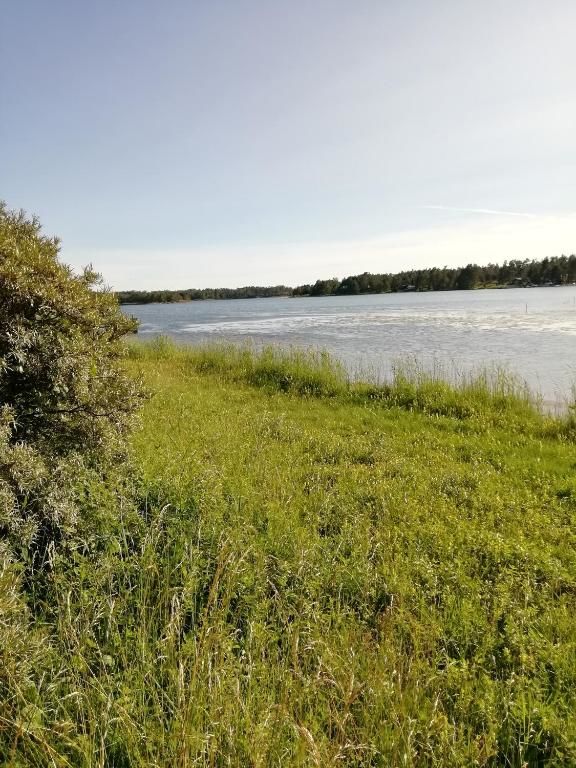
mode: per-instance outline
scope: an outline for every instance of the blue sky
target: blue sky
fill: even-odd
[[[0,194],[10,206],[39,214],[47,232],[62,237],[62,259],[76,266],[91,262],[115,288],[192,287],[303,282],[364,271],[395,271],[409,267],[541,257],[576,251],[576,69],[573,51],[576,5],[572,0],[486,0],[476,3],[453,0],[290,0],[135,1],[21,0],[4,5],[0,35]]]

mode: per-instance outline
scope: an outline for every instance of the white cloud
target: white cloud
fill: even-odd
[[[199,247],[168,249],[124,249],[68,251],[63,248],[62,259],[77,267],[90,262],[115,289],[181,289],[193,287],[234,287],[243,285],[300,284],[334,276],[342,277],[363,272],[395,272],[404,269],[438,266],[459,266],[471,262],[482,264],[513,259],[540,259],[544,257],[576,252],[576,214],[553,216],[502,216],[500,212],[488,212],[482,217],[466,217],[457,223],[424,229],[401,231],[371,238],[343,241],[277,243],[218,247]]]
[[[422,208],[428,210],[435,210],[451,212],[456,212],[478,214],[486,215],[507,216],[519,217],[534,218],[536,214],[521,212],[516,212],[479,208],[471,208],[436,205],[427,205]]]

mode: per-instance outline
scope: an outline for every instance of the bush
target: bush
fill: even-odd
[[[77,528],[81,506],[88,490],[125,463],[125,435],[141,397],[137,384],[122,372],[123,336],[134,329],[134,322],[123,315],[113,294],[103,287],[100,277],[89,268],[78,275],[58,261],[59,241],[42,235],[39,221],[10,211],[0,203],[0,536],[9,541],[12,551],[41,563],[57,542]]]

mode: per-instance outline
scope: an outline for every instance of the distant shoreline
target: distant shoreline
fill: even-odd
[[[351,294],[341,293],[319,294],[309,293],[245,296],[247,295],[227,296],[214,296],[187,298],[158,298],[136,301],[122,300],[122,291],[116,292],[121,306],[140,306],[148,304],[179,304],[208,301],[242,300],[259,299],[294,299],[305,298],[348,297],[374,295],[389,295],[411,293],[444,293],[471,290],[475,291],[492,290],[515,290],[523,288],[549,288],[576,287],[576,282],[540,284],[519,285],[511,284],[474,286],[470,289],[457,288],[406,290],[368,291]],[[177,291],[163,291],[157,293],[180,293]],[[151,292],[137,292],[142,293],[157,294],[156,290]]]
[[[395,293],[426,292],[440,292],[457,290],[502,289],[524,287],[548,287],[576,284],[576,255],[572,254],[538,260],[513,260],[482,266],[471,264],[458,268],[438,267],[390,273],[374,273],[365,272],[340,279],[335,277],[293,287],[284,285],[266,286],[253,285],[236,288],[217,288],[143,291],[129,290],[115,292],[121,304],[176,303],[188,301],[212,299],[273,298],[314,297],[335,295],[346,296]]]

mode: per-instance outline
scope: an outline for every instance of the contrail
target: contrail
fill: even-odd
[[[464,212],[476,214],[493,215],[498,215],[519,217],[534,218],[535,214],[520,212],[516,212],[478,208],[467,208],[436,205],[426,205],[421,208],[432,210],[437,210],[459,212]]]

